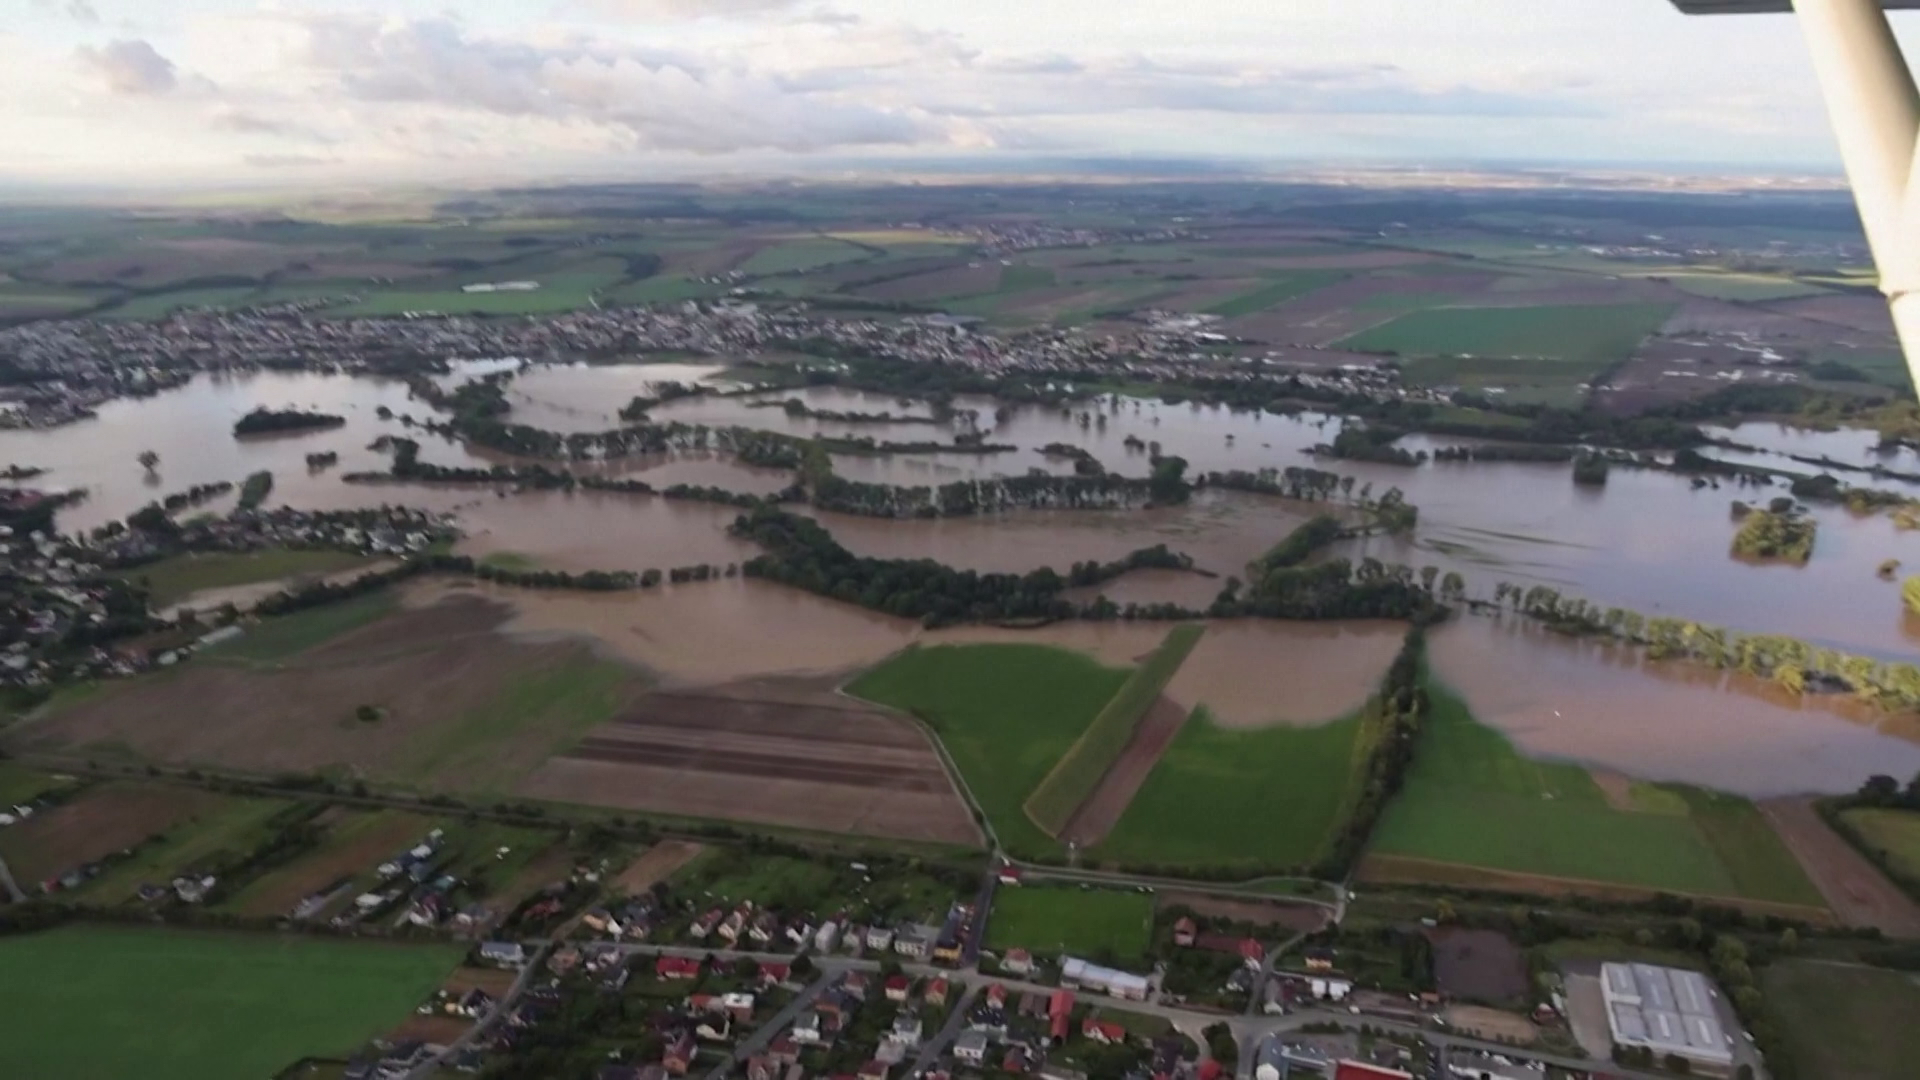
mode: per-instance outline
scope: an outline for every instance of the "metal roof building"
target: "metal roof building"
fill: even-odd
[[[1606,963],[1602,969],[1602,989],[1612,1037],[1617,1045],[1649,1048],[1657,1055],[1675,1054],[1694,1062],[1725,1067],[1733,1063],[1732,1045],[1722,1025],[1715,1004],[1715,995],[1707,979],[1698,972],[1641,964]]]

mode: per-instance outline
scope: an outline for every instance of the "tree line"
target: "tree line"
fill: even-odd
[[[233,426],[233,435],[237,437],[285,432],[337,428],[345,425],[346,420],[344,416],[296,409],[272,410],[263,406],[255,409],[241,417]]]
[[[1502,581],[1496,585],[1494,606],[1507,606],[1563,633],[1606,638],[1645,648],[1651,659],[1679,659],[1772,680],[1797,695],[1812,691],[1845,692],[1889,710],[1920,710],[1920,667],[1912,663],[1887,663],[1871,657],[1849,654],[1781,635],[1732,633],[1725,628],[1672,617],[1651,617],[1620,607],[1603,608],[1580,598],[1564,596],[1551,587],[1537,585],[1525,589]]]

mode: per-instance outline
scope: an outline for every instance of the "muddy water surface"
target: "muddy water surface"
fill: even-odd
[[[652,394],[661,383],[719,383],[723,364],[651,363],[646,364],[539,364],[524,369],[508,384],[506,393],[512,421],[548,430],[567,432],[597,432],[619,427],[624,423],[617,413],[635,397]]]
[[[1236,620],[1213,623],[1168,687],[1167,695],[1187,709],[1206,704],[1221,727],[1236,728],[1315,724],[1337,719],[1366,702],[1404,641],[1406,629],[1402,624],[1380,621],[1312,623]]]
[[[1689,782],[1759,797],[1797,793],[1850,791],[1875,772],[1909,777],[1920,771],[1920,716],[1890,716],[1844,701],[1814,696],[1796,700],[1767,683],[1684,664],[1645,661],[1635,651],[1571,639],[1511,620],[1467,616],[1430,634],[1430,656],[1436,673],[1463,696],[1480,720],[1505,732],[1530,756],[1568,759],[1604,767],[1642,779]]]

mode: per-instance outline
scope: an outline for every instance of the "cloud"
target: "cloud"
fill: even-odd
[[[837,147],[943,141],[938,125],[915,109],[882,107],[844,98],[791,93],[777,80],[728,59],[583,38],[555,48],[471,35],[447,19],[398,22],[341,16],[320,16],[306,20],[307,42],[300,60],[306,70],[349,101],[437,108],[570,125],[591,125],[620,131],[633,148],[710,154],[747,150],[811,151]]]
[[[38,9],[63,15],[76,22],[89,25],[95,25],[101,22],[101,17],[97,9],[87,0],[33,0],[33,6]]]
[[[578,0],[578,6],[594,14],[615,18],[648,21],[688,20],[701,18],[755,16],[785,12],[798,6],[800,0]]]
[[[76,58],[82,66],[104,82],[109,91],[115,94],[133,96],[160,95],[172,91],[179,83],[175,65],[142,39],[121,39],[99,48],[83,46],[76,51]]]
[[[290,169],[309,168],[336,163],[336,159],[312,155],[292,154],[260,153],[245,155],[242,160],[248,166],[265,169]]]

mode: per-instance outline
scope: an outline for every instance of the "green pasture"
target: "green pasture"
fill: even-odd
[[[1322,726],[1231,729],[1218,725],[1204,706],[1196,710],[1164,753],[1109,835],[1089,852],[1099,861],[1137,867],[1244,869],[1249,876],[1285,868],[1306,868],[1318,861],[1351,810],[1368,751],[1367,721],[1360,712]]]
[[[1144,716],[1205,632],[1205,624],[1189,624],[1175,627],[1146,661],[1139,665],[1026,800],[1025,812],[1044,832],[1056,837],[1065,830],[1077,809],[1088,799],[1123,753]]]
[[[0,809],[28,802],[45,794],[74,786],[75,781],[59,779],[51,775],[31,769],[12,761],[0,760]]]
[[[1089,959],[1122,963],[1143,958],[1150,947],[1154,914],[1153,894],[1131,890],[1031,885],[997,889],[986,932],[986,947],[998,951],[1021,947],[1039,955],[1067,954]]]
[[[1614,807],[1584,766],[1525,758],[1502,733],[1477,721],[1459,696],[1435,681],[1428,686],[1433,709],[1400,795],[1390,803],[1375,832],[1369,852],[1500,870],[1685,893],[1824,907],[1820,894],[1756,808],[1743,798],[1676,785],[1634,784],[1632,807]]]
[[[344,1056],[400,1022],[443,981],[462,955],[462,946],[376,944],[280,935],[248,935],[105,927],[72,927],[0,939],[0,968],[13,976],[0,982],[0,1058],[7,1074],[23,1077],[141,1077],[156,1080],[259,1080],[307,1056]]]
[[[1770,1009],[1783,1028],[1790,1053],[1801,1076],[1855,1080],[1904,1080],[1913,1076],[1915,1062],[1920,1061],[1920,989],[1920,977],[1912,973],[1809,960],[1790,960],[1769,965],[1761,978]]]
[[[284,660],[376,620],[394,610],[397,602],[389,591],[380,590],[347,600],[261,620],[247,627],[240,636],[223,641],[206,649],[202,655],[211,659],[228,659],[246,662],[271,663]]]
[[[1681,291],[1706,298],[1732,301],[1759,302],[1798,298],[1825,294],[1830,290],[1781,275],[1742,273],[1709,269],[1648,272],[1642,276],[1663,280]]]
[[[149,604],[156,609],[164,608],[199,591],[338,572],[367,565],[372,561],[362,556],[340,551],[275,548],[244,552],[189,553],[127,569],[118,575],[126,580],[145,584],[149,591]]]
[[[133,858],[117,863],[85,887],[82,895],[86,902],[109,906],[131,901],[142,884],[165,885],[176,877],[213,870],[217,865],[237,863],[269,837],[276,819],[296,805],[282,800],[259,798],[226,798],[197,814],[170,826],[162,840],[142,847]]]
[[[1504,308],[1438,308],[1414,312],[1345,339],[1340,345],[1359,350],[1410,356],[1451,356],[1540,358],[1599,366],[1625,359],[1672,315],[1674,304],[1617,304],[1607,305]]]
[[[1059,846],[1027,818],[1022,804],[1131,675],[1128,671],[1104,667],[1082,654],[1046,646],[1014,644],[915,646],[860,677],[847,688],[853,695],[915,714],[933,728],[1004,845],[1018,858],[1051,855]]]
[[[1907,881],[1920,883],[1920,812],[1889,809],[1855,808],[1841,812],[1843,821],[1855,830],[1867,845],[1882,852],[1894,871]]]
[[[853,243],[829,237],[811,237],[784,241],[759,250],[737,268],[744,273],[756,275],[799,273],[837,264],[869,259],[874,253]]]
[[[603,303],[612,306],[669,303],[690,299],[706,298],[719,295],[721,288],[681,274],[662,274],[614,286],[604,294]]]

